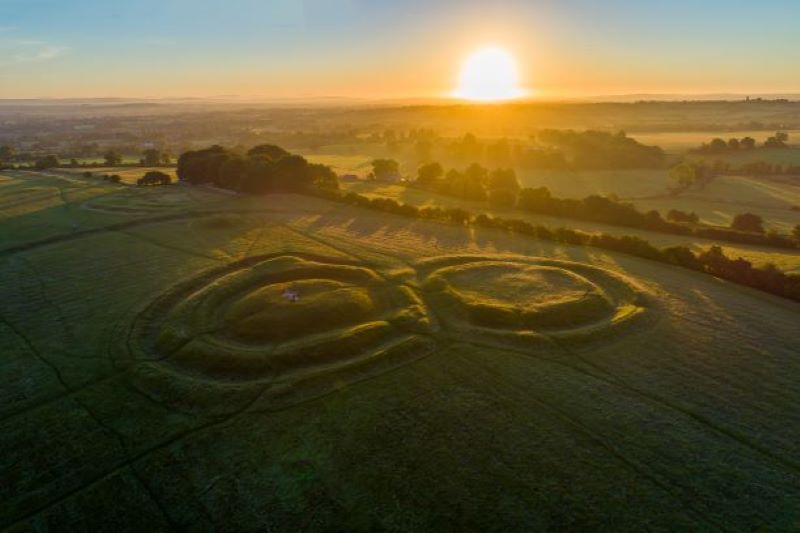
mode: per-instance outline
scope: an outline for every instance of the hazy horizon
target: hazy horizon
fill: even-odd
[[[317,104],[348,105],[493,105],[579,104],[611,104],[703,102],[734,102],[747,100],[777,100],[800,101],[800,92],[794,93],[711,93],[664,93],[603,94],[578,97],[527,97],[508,100],[481,102],[471,102],[451,96],[429,97],[398,96],[394,97],[367,96],[361,97],[335,94],[314,96],[252,96],[228,94],[201,96],[142,96],[138,97],[114,96],[61,97],[0,97],[0,103],[27,102],[58,103],[88,102],[153,103],[212,102],[234,104],[292,104],[313,105]]]
[[[221,5],[183,0],[101,3],[94,0],[77,0],[72,2],[0,0],[0,17],[7,22],[0,27],[0,98],[203,98],[284,99],[355,98],[375,100],[407,98],[447,98],[455,94],[465,60],[474,51],[489,46],[502,48],[514,61],[520,91],[530,98],[546,100],[580,99],[630,95],[800,94],[800,72],[787,67],[787,56],[800,45],[800,32],[794,31],[794,21],[800,19],[800,4],[782,0],[769,0],[760,4],[712,1],[699,5],[683,0],[665,5],[642,6],[631,0],[617,0],[599,5],[583,0],[559,3],[506,1],[490,6],[474,1],[445,1],[430,5],[413,0],[405,3],[357,0],[260,2],[237,0]]]

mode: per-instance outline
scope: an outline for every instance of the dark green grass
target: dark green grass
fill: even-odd
[[[4,245],[24,245],[0,257],[0,530],[131,530],[391,530],[395,531],[670,530],[794,531],[800,527],[800,374],[799,305],[685,270],[596,249],[560,246],[506,234],[410,220],[307,198],[286,196],[261,198],[263,212],[254,215],[251,200],[235,199],[243,214],[236,224],[202,226],[202,214],[53,240],[75,215],[88,227],[99,228],[121,217],[52,205],[17,217],[21,234],[1,237]],[[308,320],[304,335],[277,343],[268,369],[243,363],[248,343],[225,342],[230,356],[209,358],[189,343],[180,361],[180,343],[164,342],[164,351],[150,349],[162,333],[168,337],[222,310],[212,298],[199,316],[178,305],[231,270],[287,254],[280,267],[326,263],[315,275],[365,270],[373,274],[329,281],[360,287],[391,287],[390,295],[371,299],[377,311],[352,328],[367,328],[365,335],[315,338],[323,319]],[[434,303],[423,285],[430,272],[474,260],[513,261],[521,256],[553,258],[537,263],[587,279],[620,308],[643,306],[649,319],[639,327],[585,331],[589,342],[525,338],[501,347],[476,327],[460,329],[447,320],[449,308]],[[219,287],[219,303],[264,287],[246,283],[244,294],[229,279]],[[490,297],[512,301],[517,293],[549,301],[554,293],[527,287]],[[477,293],[494,288],[479,276],[467,287]],[[552,286],[579,287],[556,275]],[[186,318],[157,322],[172,310]],[[225,361],[222,371],[202,365]],[[90,194],[78,185],[68,195]],[[481,329],[497,333],[496,323]]]

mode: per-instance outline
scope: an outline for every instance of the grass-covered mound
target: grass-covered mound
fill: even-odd
[[[388,347],[413,339],[418,333],[429,333],[430,327],[425,306],[408,288],[386,279],[372,270],[332,259],[294,255],[252,258],[207,272],[174,288],[151,305],[134,328],[135,350],[139,356],[159,361],[156,365],[177,379],[189,380],[188,389],[198,380],[224,387],[234,384],[276,384],[340,370],[386,351]]]
[[[591,337],[641,314],[644,309],[642,293],[626,280],[597,268],[577,263],[520,257],[508,258],[463,256],[439,258],[422,262],[420,266],[426,275],[423,286],[447,323],[457,331],[472,332],[494,338],[539,340],[546,338],[574,339]]]
[[[365,287],[353,286],[333,280],[317,279],[305,279],[292,282],[271,284],[248,293],[231,304],[226,319],[226,330],[233,338],[247,342],[267,342],[289,339],[304,335],[312,324],[316,328],[324,329],[342,327],[349,323],[367,321],[376,310],[370,291]],[[297,301],[291,301],[286,295],[290,291],[297,291],[299,297]]]

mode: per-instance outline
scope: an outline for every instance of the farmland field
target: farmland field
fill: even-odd
[[[644,211],[655,209],[665,216],[671,209],[695,212],[705,224],[728,226],[738,213],[753,212],[764,219],[766,229],[788,234],[796,224],[800,224],[800,176],[755,176],[721,175],[701,189],[693,189],[676,196],[668,193],[672,184],[668,168],[654,169],[610,170],[571,170],[553,171],[516,169],[521,187],[547,187],[554,196],[569,198],[583,198],[590,195],[614,195]],[[711,155],[691,155],[689,159],[703,159],[712,162],[718,159],[730,162],[734,166],[761,159],[775,163],[800,165],[800,150],[759,150],[746,153]],[[371,171],[370,161],[377,156],[364,153],[352,155],[310,153],[305,156],[312,162],[330,165],[337,173],[365,176]],[[402,173],[412,179],[416,177],[416,164],[398,157]],[[369,190],[373,186],[359,183],[349,183],[348,188]],[[695,134],[688,134],[693,140]]]
[[[731,257],[742,257],[758,265],[772,263],[789,272],[800,272],[800,251],[795,250],[727,243],[689,236],[675,235],[639,229],[530,213],[514,209],[489,207],[486,203],[462,200],[402,185],[370,181],[343,184],[346,190],[356,192],[372,198],[383,197],[418,206],[463,207],[476,213],[481,212],[497,216],[518,218],[551,227],[567,227],[593,233],[601,232],[613,235],[633,235],[643,238],[660,247],[684,245],[697,251],[703,250],[713,245],[721,246]],[[684,194],[675,199],[657,195],[653,198],[634,201],[635,205],[649,209],[659,209],[664,213],[669,209],[676,207],[705,213],[700,209],[715,205],[719,208],[710,215],[703,215],[702,219],[709,222],[727,224],[735,213],[751,210],[761,212],[748,204],[738,204],[725,201],[712,202],[704,198],[693,200],[693,195]],[[790,210],[785,200],[775,198],[770,202],[784,205],[783,209],[769,208],[766,213],[775,213],[775,218],[766,218],[767,226],[787,231],[794,225],[800,223],[800,212]],[[707,189],[717,186],[716,182]],[[724,183],[720,177],[720,184]]]
[[[767,130],[736,130],[723,132],[717,131],[673,132],[631,133],[632,137],[645,144],[661,146],[667,153],[681,153],[687,150],[699,147],[702,143],[707,143],[714,138],[722,138],[726,140],[734,137],[739,139],[748,136],[756,140],[759,144],[774,133]],[[794,143],[800,135],[800,130],[785,130]],[[779,152],[782,150],[770,150],[769,152]],[[753,154],[762,153],[760,149]]]
[[[128,166],[109,167],[77,168],[61,169],[61,171],[73,174],[80,175],[87,171],[91,173],[95,178],[99,179],[105,175],[119,175],[121,179],[121,183],[130,184],[135,184],[137,180],[149,171],[157,171],[165,173],[176,179],[175,169],[167,167],[143,167],[138,165]]]
[[[144,189],[62,174],[7,171],[0,176],[0,338],[3,348],[0,394],[0,529],[9,530],[541,530],[797,530],[800,526],[800,338],[800,305],[703,274],[594,248],[561,245],[498,232],[409,219],[298,195],[239,196],[181,185]],[[447,201],[398,186],[358,183],[358,190],[414,203]],[[800,270],[800,255],[741,246],[742,254],[755,260],[759,253]],[[658,246],[682,237],[648,233]],[[299,292],[299,301],[286,299],[287,290]]]
[[[531,187],[548,187],[556,197],[582,198],[592,194],[606,195],[613,194],[643,210],[657,209],[664,215],[672,209],[696,212],[705,223],[728,226],[736,213],[753,212],[763,217],[766,227],[782,233],[789,233],[792,227],[800,222],[800,211],[791,208],[800,208],[800,177],[792,176],[759,177],[745,176],[716,176],[710,184],[700,189],[695,189],[676,195],[668,194],[670,183],[667,169],[655,170],[605,171],[581,172],[551,172],[525,173],[520,176],[521,185]]]

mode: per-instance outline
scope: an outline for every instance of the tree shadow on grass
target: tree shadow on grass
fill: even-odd
[[[415,237],[420,239],[424,244],[439,247],[459,247],[468,246],[472,241],[469,228],[448,223],[408,218],[398,215],[353,207],[345,211],[339,210],[321,214],[307,226],[307,230],[313,232],[320,232],[332,228],[338,228],[353,237],[363,239],[380,236],[390,242],[393,237]]]

